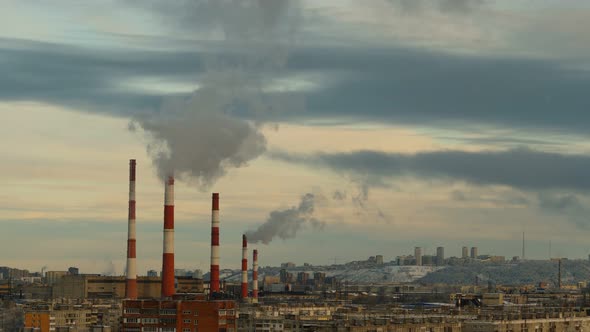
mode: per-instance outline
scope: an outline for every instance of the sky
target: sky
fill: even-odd
[[[209,270],[211,192],[221,193],[221,268],[239,268],[241,235],[247,232],[263,266],[288,262],[322,264],[364,259],[381,253],[387,262],[420,246],[425,254],[434,254],[437,246],[444,246],[446,256],[460,256],[462,246],[477,246],[481,254],[520,256],[523,231],[526,235],[526,256],[534,260],[555,257],[587,258],[590,250],[587,239],[590,234],[590,97],[590,5],[587,1],[509,0],[227,1],[68,1],[3,0],[0,15],[0,229],[0,264],[33,270],[63,270],[73,265],[88,273],[124,274],[127,231],[128,159],[137,159],[137,272],[161,269],[163,198],[163,178],[172,173],[176,178],[176,268]]]

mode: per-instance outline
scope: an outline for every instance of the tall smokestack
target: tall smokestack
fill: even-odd
[[[174,180],[173,176],[169,176],[166,182],[165,187],[164,225],[163,257],[162,274],[162,282],[161,293],[162,297],[170,297],[175,293],[174,282]]]
[[[136,169],[136,160],[131,159],[129,165],[129,191],[128,214],[128,230],[127,253],[126,280],[125,297],[128,299],[137,299],[137,282],[136,278],[137,274],[136,269],[136,204],[135,191]]]
[[[248,297],[248,273],[247,268],[248,270],[247,263],[247,239],[246,235],[243,235],[242,240],[242,274],[241,293],[242,299],[244,299]]]
[[[253,280],[252,285],[252,295],[253,301],[257,301],[258,297],[258,252],[255,248],[253,251],[253,269],[252,276]]]
[[[212,193],[212,218],[211,241],[211,260],[210,283],[210,290],[211,294],[216,293],[220,291],[219,276],[219,226],[220,222],[219,217],[219,193]]]

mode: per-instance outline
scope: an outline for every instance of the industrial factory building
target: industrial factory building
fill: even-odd
[[[57,299],[61,298],[78,299],[115,298],[121,299],[126,298],[126,278],[117,276],[81,275],[67,275],[58,280],[53,286],[52,298]],[[161,291],[161,278],[157,277],[138,277],[136,283],[136,298],[156,298],[160,297]],[[203,280],[190,277],[176,277],[176,282],[175,293],[202,293],[204,290]]]

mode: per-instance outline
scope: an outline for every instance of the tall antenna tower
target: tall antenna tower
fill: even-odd
[[[522,260],[525,260],[525,232],[523,232],[522,235]]]

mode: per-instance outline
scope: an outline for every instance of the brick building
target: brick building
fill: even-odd
[[[237,330],[236,315],[236,304],[234,301],[224,300],[210,301],[202,300],[178,300],[155,299],[151,300],[125,300],[123,303],[123,314],[120,332],[137,332],[142,331],[151,332],[175,332],[218,331],[233,332]]]

